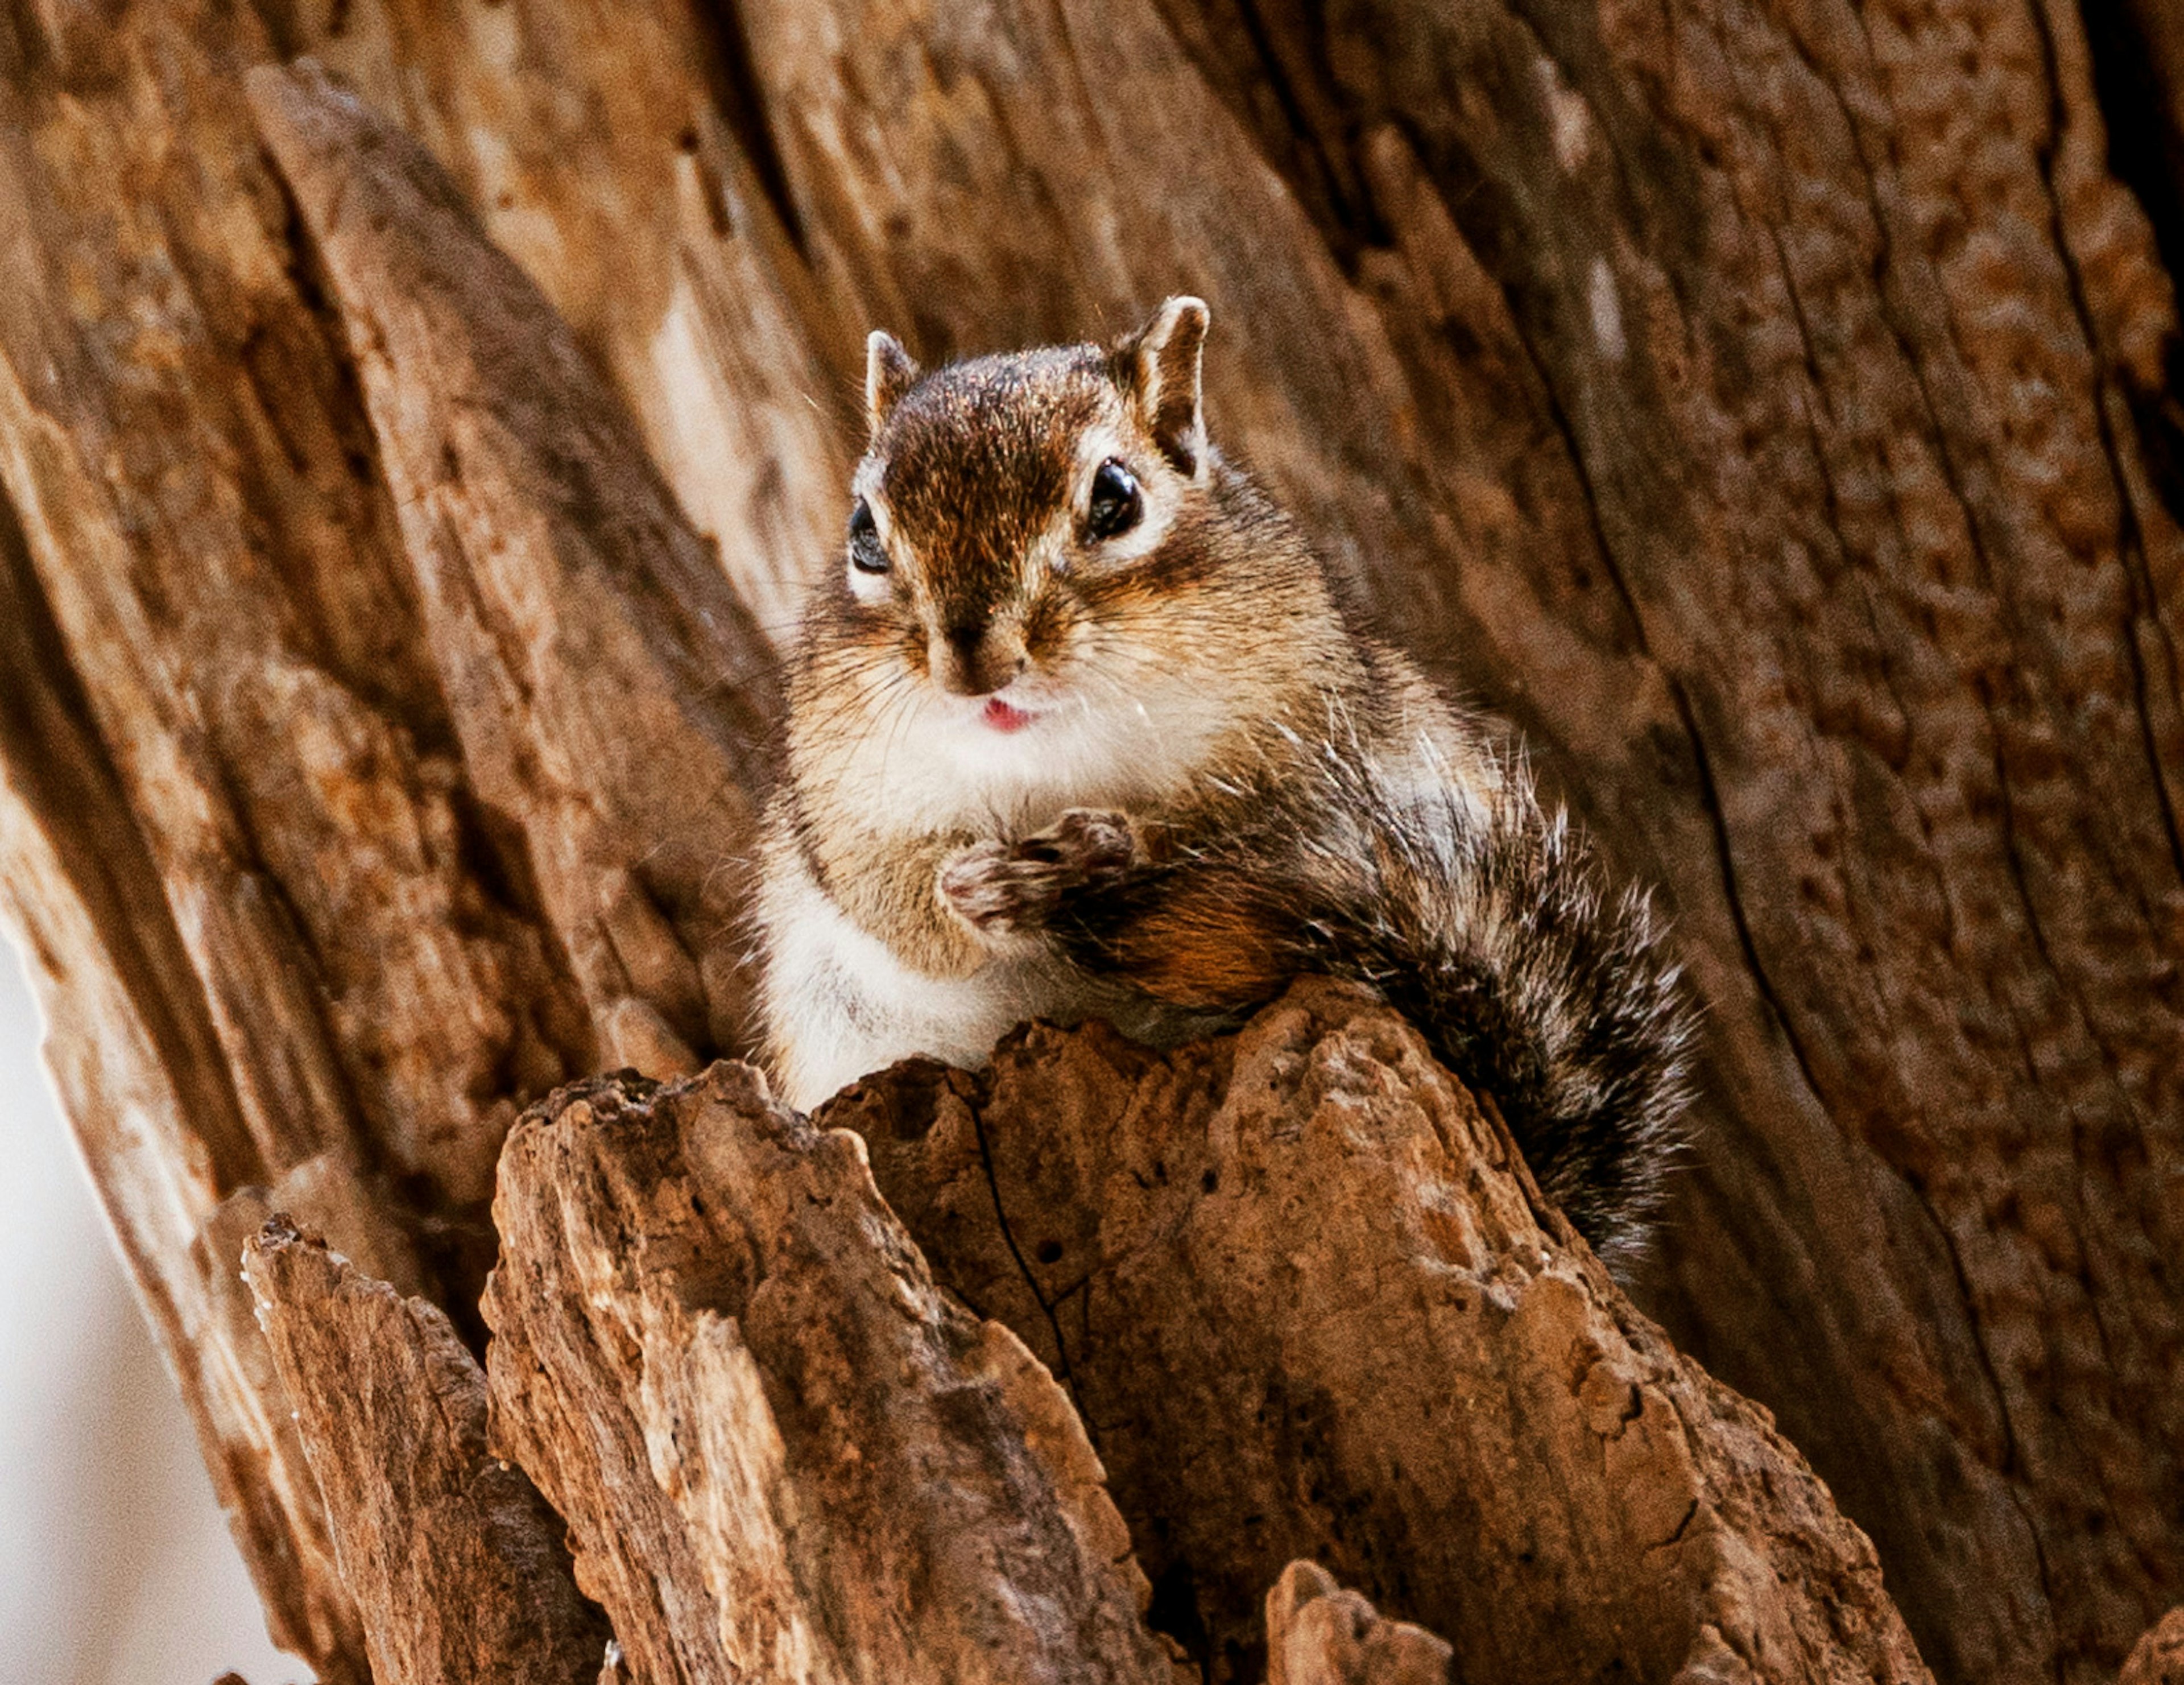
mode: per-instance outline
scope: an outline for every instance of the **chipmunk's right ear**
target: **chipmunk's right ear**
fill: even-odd
[[[866,383],[866,403],[870,432],[876,437],[899,401],[919,377],[920,370],[897,339],[884,331],[875,330],[868,335]]]
[[[1114,348],[1113,362],[1118,381],[1134,400],[1141,416],[1162,451],[1183,472],[1195,478],[1203,466],[1206,452],[1201,382],[1201,353],[1211,315],[1203,300],[1186,295],[1168,298],[1149,324]]]

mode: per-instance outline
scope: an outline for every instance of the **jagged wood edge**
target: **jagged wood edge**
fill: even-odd
[[[245,1246],[242,1268],[308,1458],[323,1497],[343,1581],[360,1612],[373,1677],[383,1685],[416,1680],[485,1685],[515,1678],[549,1685],[589,1685],[598,1676],[610,1634],[602,1612],[577,1592],[560,1521],[525,1475],[488,1451],[485,1375],[438,1308],[363,1274],[316,1238],[276,1216]]]
[[[751,1068],[723,1063],[698,1079],[662,1087],[626,1079],[581,1085],[526,1115],[506,1143],[495,1212],[504,1248],[485,1300],[493,1442],[531,1474],[572,1530],[579,1582],[606,1606],[636,1677],[654,1681],[780,1680],[1176,1682],[1173,1660],[1140,1619],[1149,1591],[1077,1417],[1054,1381],[1004,1325],[972,1316],[936,1289],[922,1255],[880,1197],[855,1135],[820,1130],[771,1100]]]
[[[818,1122],[855,1130],[866,1141],[879,1184],[945,1285],[1017,1332],[1068,1384],[1159,1597],[1156,1612],[1206,1664],[1257,1650],[1260,1593],[1294,1559],[1314,1559],[1394,1615],[1424,1626],[1454,1644],[1459,1677],[1551,1685],[1577,1674],[1668,1679],[1686,1666],[1733,1667],[1782,1682],[1930,1678],[1886,1590],[1872,1548],[1768,1415],[1674,1350],[1559,1217],[1542,1208],[1504,1127],[1440,1068],[1407,1024],[1354,989],[1307,980],[1230,1038],[1156,1054],[1100,1026],[1028,1028],[1005,1041],[988,1074],[912,1063],[866,1080],[821,1111]]]

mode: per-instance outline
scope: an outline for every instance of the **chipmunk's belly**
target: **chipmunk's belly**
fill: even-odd
[[[776,891],[761,916],[768,929],[766,993],[774,1076],[783,1099],[807,1113],[848,1084],[901,1059],[922,1054],[972,1068],[985,1064],[999,1036],[1026,1018],[1039,1017],[1072,1021],[1095,1009],[1089,986],[1079,974],[1057,962],[1039,957],[992,960],[968,978],[937,978],[905,968],[885,945],[850,922],[816,884],[806,879],[790,897]]]

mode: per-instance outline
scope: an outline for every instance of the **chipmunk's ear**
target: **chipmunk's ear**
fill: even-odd
[[[894,336],[877,329],[868,335],[866,401],[870,432],[876,436],[900,399],[916,382],[922,371]]]
[[[1162,453],[1183,472],[1197,478],[1205,466],[1206,443],[1202,414],[1201,374],[1201,352],[1211,318],[1206,304],[1194,296],[1170,297],[1148,324],[1114,348],[1114,363],[1117,381],[1130,395]]]

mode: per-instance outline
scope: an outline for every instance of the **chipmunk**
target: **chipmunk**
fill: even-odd
[[[867,342],[868,447],[855,474],[844,560],[811,598],[790,676],[785,774],[766,812],[757,902],[768,1063],[787,1099],[808,1111],[852,1080],[916,1053],[975,1068],[1020,1020],[1098,1018],[1162,1046],[1230,1024],[1305,972],[1366,983],[1416,1024],[1455,1074],[1495,1098],[1542,1186],[1603,1256],[1634,1253],[1675,1147],[1691,1019],[1641,895],[1605,897],[1580,838],[1536,801],[1529,776],[1395,649],[1364,631],[1300,529],[1206,438],[1200,378],[1208,308],[1179,296],[1123,341],[982,357],[924,374],[889,334]]]

